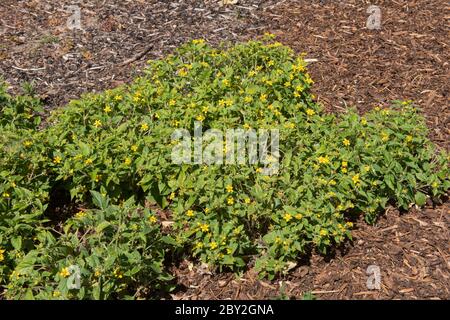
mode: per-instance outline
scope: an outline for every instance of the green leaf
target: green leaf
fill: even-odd
[[[417,192],[415,195],[415,201],[418,206],[422,206],[426,204],[426,196],[425,194],[421,192]]]

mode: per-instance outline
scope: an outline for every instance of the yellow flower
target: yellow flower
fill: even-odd
[[[198,115],[196,118],[196,120],[201,122],[206,119],[205,118],[203,115]]]
[[[97,121],[96,119],[93,125],[94,125],[94,127],[98,128],[102,126],[102,122],[101,121],[97,119]]]
[[[283,219],[287,222],[288,222],[292,219],[292,215],[288,213],[287,213],[283,215]]]
[[[405,142],[409,142],[408,143],[412,141],[413,139],[414,138],[410,135],[408,135],[405,140],[407,141]]]
[[[202,242],[198,242],[195,244],[195,248],[198,249],[204,248],[203,247],[203,243]]]
[[[0,262],[4,260],[4,256],[5,250],[4,249],[0,249]]]
[[[124,163],[127,167],[128,166],[131,164],[132,160],[130,158],[126,158],[124,161]]]
[[[107,106],[106,105],[104,109],[103,109],[105,113],[108,113],[112,111],[111,107],[108,105]]]
[[[332,180],[329,181],[329,185],[333,186],[336,185],[336,181],[332,179]]]
[[[123,278],[123,274],[120,270],[119,268],[116,268],[113,273],[113,274],[115,277],[120,279]]]
[[[150,223],[156,223],[157,222],[157,218],[153,215],[150,215],[148,219]]]
[[[381,137],[382,135],[382,141],[385,142],[389,140],[389,136],[386,132],[382,132]]]
[[[226,187],[226,191],[229,193],[233,192],[233,188],[232,185],[227,185]]]
[[[190,217],[194,216],[194,211],[192,210],[188,210],[186,213],[187,216]]]
[[[362,117],[364,118],[361,118],[361,124],[363,125],[367,125],[367,121],[366,118]]]
[[[341,163],[342,167],[347,167],[348,166],[348,162],[346,161],[342,161],[342,165]]]
[[[208,214],[210,210],[209,208],[205,208],[204,210],[205,214]]]
[[[291,86],[291,82],[290,81],[286,81],[284,84],[285,87],[290,87]]]
[[[246,123],[247,124],[244,124],[243,128],[244,126],[244,129],[248,130],[252,127],[250,125]]]
[[[9,198],[10,196],[11,195],[7,192],[4,192],[3,195],[4,198]]]
[[[348,228],[352,228],[353,227],[353,223],[351,222],[346,222],[346,224]]]
[[[322,229],[321,231],[320,229],[320,234],[321,236],[325,236],[328,235],[328,231],[324,229]]]
[[[343,143],[345,146],[349,146],[350,145],[350,141],[348,139],[344,139],[343,142]]]
[[[308,116],[313,116],[315,113],[316,112],[312,109],[307,109],[306,112]]]
[[[28,140],[27,140],[23,142],[23,145],[26,147],[28,147],[32,145],[34,143]]]
[[[267,100],[267,94],[261,94],[260,97],[260,101],[262,102],[266,102]]]
[[[355,184],[359,183],[360,179],[360,175],[358,174],[357,174],[353,176],[352,179],[353,183]]]
[[[245,204],[250,204],[251,203],[251,199],[249,198],[245,198],[244,200]]]
[[[234,203],[234,199],[232,197],[228,197],[227,200],[227,204],[229,205],[233,205]]]
[[[80,211],[75,214],[75,218],[80,219],[81,219],[87,214],[83,211]]]
[[[255,171],[258,173],[262,173],[263,169],[261,168],[257,168]]]
[[[138,150],[138,146],[137,145],[133,145],[129,148],[134,152],[136,152]]]
[[[204,232],[208,232],[209,230],[209,226],[206,224],[202,224],[200,227],[201,231]]]
[[[244,99],[244,102],[247,103],[251,103],[253,100],[254,99],[250,96],[246,96]]]
[[[59,273],[59,275],[63,277],[64,278],[68,277],[70,274],[70,273],[67,267],[63,268]]]
[[[364,170],[365,172],[369,172],[371,168],[369,165],[365,165],[367,166],[364,166]]]
[[[178,74],[182,77],[186,76],[188,72],[187,72],[186,68],[182,68],[178,70]]]
[[[61,293],[57,290],[55,290],[52,295],[52,296],[56,298],[60,296]]]
[[[88,165],[92,164],[93,162],[94,161],[90,158],[89,158],[85,160],[85,164]]]
[[[120,95],[116,95],[114,98],[115,101],[120,101],[124,98]]]
[[[95,277],[99,277],[101,274],[100,270],[97,269],[94,274]]]
[[[169,199],[172,200],[175,198],[176,194],[173,192],[169,195]]]
[[[225,87],[230,86],[230,81],[228,79],[224,79],[223,78],[222,83]]]
[[[290,122],[286,122],[288,123],[285,123],[285,127],[290,129],[294,129],[295,128],[295,124]]]
[[[53,163],[58,164],[60,163],[62,159],[60,158],[62,157],[56,156],[55,158],[54,156]]]
[[[143,132],[148,130],[149,128],[148,124],[147,123],[143,123],[142,125],[141,123],[140,131],[141,131]]]
[[[300,213],[299,213],[295,215],[295,218],[299,220],[302,219],[303,215]]]
[[[210,243],[210,248],[213,250],[217,248],[218,247],[217,243],[213,241],[213,242]]]
[[[205,43],[205,40],[203,39],[196,39],[192,40],[192,43],[195,44],[201,44]]]
[[[327,156],[323,157],[321,156],[319,157],[318,158],[318,162],[321,164],[329,164],[330,162],[329,158]]]

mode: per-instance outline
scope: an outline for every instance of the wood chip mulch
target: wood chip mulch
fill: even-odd
[[[19,92],[22,82],[34,81],[37,94],[43,98],[47,109],[56,108],[86,92],[100,91],[129,81],[145,68],[145,61],[163,56],[191,38],[204,38],[214,44],[224,41],[242,41],[260,36],[265,32],[276,33],[279,41],[290,46],[298,52],[307,52],[307,59],[315,59],[310,65],[310,71],[316,83],[314,91],[320,102],[331,112],[341,112],[354,105],[361,113],[395,99],[412,99],[421,107],[430,128],[430,136],[438,145],[449,150],[449,135],[450,109],[448,105],[450,53],[448,47],[448,4],[443,0],[349,1],[316,0],[304,1],[240,0],[236,5],[223,5],[217,0],[135,1],[97,1],[3,0],[0,4],[0,75],[10,84],[12,92]],[[402,214],[390,208],[373,227],[361,221],[357,223],[353,241],[327,258],[313,253],[288,276],[272,281],[259,280],[251,268],[241,278],[229,273],[211,274],[200,265],[186,261],[173,268],[181,288],[171,295],[172,299],[267,299],[279,297],[282,291],[291,298],[301,298],[303,293],[311,291],[320,299],[450,299],[449,219],[450,204],[448,200],[442,205]],[[70,14],[65,7],[79,3],[83,30],[68,30],[66,23]],[[381,30],[367,30],[366,25],[368,5],[379,5],[382,25]],[[379,266],[381,275],[381,289],[368,290],[366,269],[371,265]]]

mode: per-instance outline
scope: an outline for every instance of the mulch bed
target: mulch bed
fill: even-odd
[[[3,0],[0,4],[0,73],[11,86],[11,92],[19,92],[22,82],[34,81],[36,93],[44,99],[48,110],[62,105],[86,92],[100,91],[129,81],[143,70],[146,60],[160,57],[192,38],[204,38],[214,44],[223,41],[241,41],[254,38],[268,32],[276,34],[279,41],[317,61],[311,63],[310,71],[315,82],[314,93],[329,112],[342,112],[352,106],[362,112],[396,99],[412,99],[421,107],[430,128],[430,136],[437,144],[449,150],[450,109],[448,105],[450,53],[448,43],[445,14],[448,7],[442,0],[376,1],[300,1],[287,0],[281,1],[241,0],[235,5],[221,6],[217,0],[142,1],[99,1],[91,0],[79,1],[83,30],[69,30],[65,25],[70,14],[63,8],[78,1],[26,0]],[[300,298],[304,292],[312,291],[319,299],[450,299],[449,221],[450,204],[448,200],[442,205],[402,214],[390,208],[374,227],[359,221],[354,234],[354,241],[326,257],[313,253],[288,275],[275,281],[261,281],[251,268],[241,277],[228,273],[212,273],[186,260],[173,268],[181,288],[171,295],[173,299],[267,299],[279,297],[283,291],[290,298]],[[382,30],[368,30],[365,26],[368,15],[366,11],[370,3],[381,7]],[[368,290],[366,269],[370,264],[381,267],[381,290]]]

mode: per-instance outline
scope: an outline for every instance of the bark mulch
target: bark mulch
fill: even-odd
[[[250,40],[267,32],[275,33],[279,40],[299,52],[307,52],[307,59],[315,59],[310,65],[310,71],[316,83],[314,90],[319,100],[329,112],[342,112],[352,106],[362,112],[395,99],[412,99],[421,107],[430,128],[430,137],[441,146],[449,150],[449,128],[450,110],[448,106],[449,70],[448,30],[445,24],[449,7],[443,0],[349,1],[316,0],[302,1],[240,0],[236,5],[222,5],[219,0],[136,1],[97,1],[3,0],[0,5],[0,75],[10,84],[12,92],[19,92],[22,82],[34,82],[36,93],[43,98],[48,109],[58,107],[86,92],[100,91],[129,81],[145,67],[145,61],[163,56],[184,42],[194,38],[204,38],[213,43]],[[450,203],[447,198],[443,205],[414,210],[404,215],[390,208],[373,227],[361,221],[357,222],[353,241],[325,257],[314,253],[305,259],[287,276],[273,281],[259,280],[252,268],[240,276],[229,273],[212,273],[195,262],[186,261],[172,267],[181,288],[171,295],[173,299],[269,299],[282,297],[301,298],[304,293],[312,291],[318,299],[450,299],[449,221]],[[64,7],[79,3],[83,30],[69,30],[65,24],[70,15]],[[382,27],[379,31],[366,29],[367,9],[371,4],[380,6]],[[369,290],[366,285],[368,276],[365,271],[370,264],[379,266],[381,274],[381,290]]]

